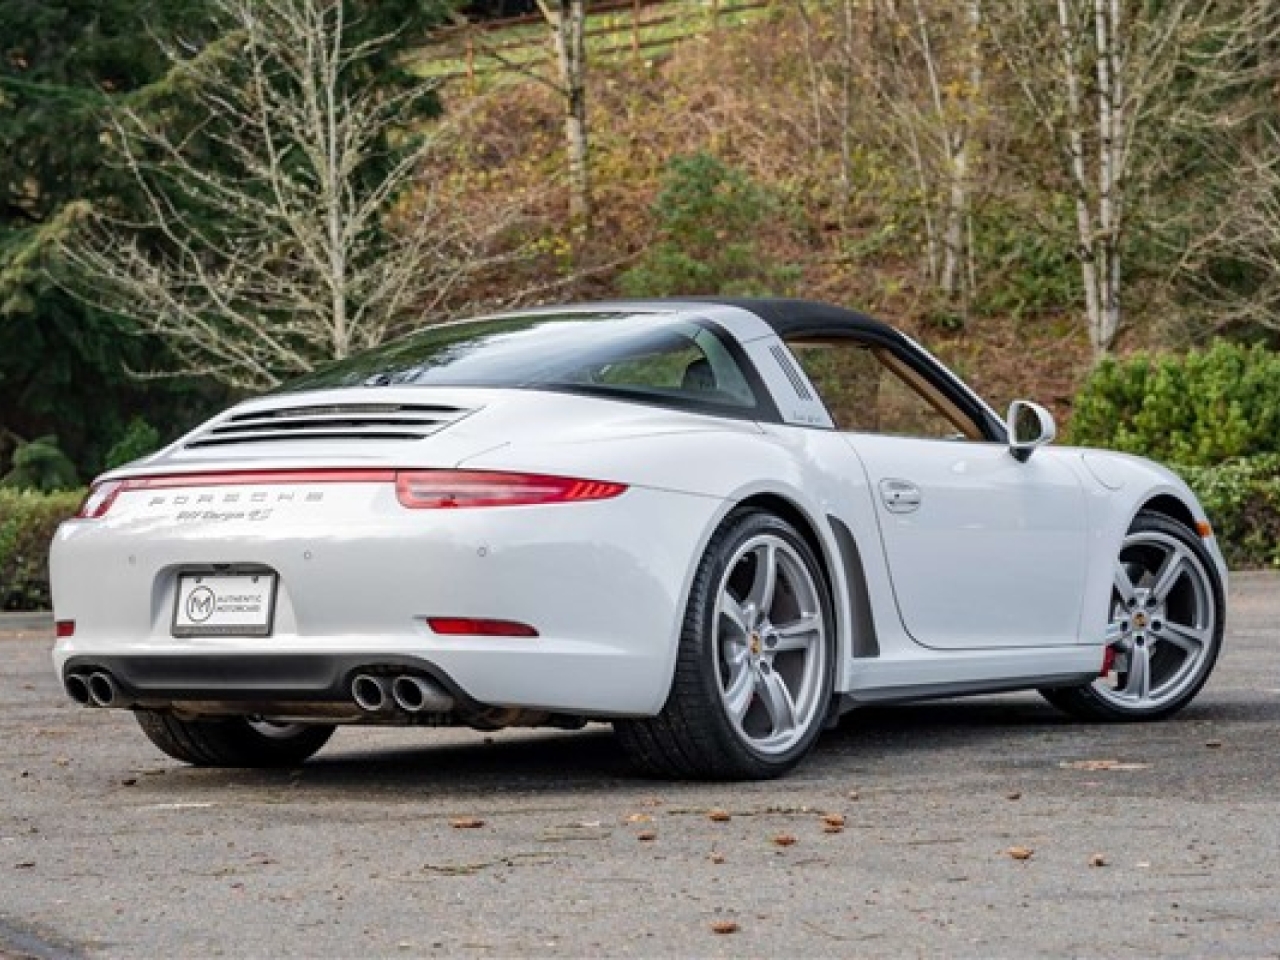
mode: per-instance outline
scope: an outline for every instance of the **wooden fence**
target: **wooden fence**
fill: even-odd
[[[631,57],[638,61],[663,57],[679,42],[758,19],[778,0],[597,0],[589,4],[586,37],[589,58],[597,61]],[[543,17],[538,13],[492,21],[456,24],[437,30],[422,49],[414,67],[421,76],[443,82],[464,79],[473,85],[484,79],[534,72],[550,62],[550,33]]]

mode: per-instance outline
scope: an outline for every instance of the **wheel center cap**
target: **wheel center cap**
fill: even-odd
[[[758,632],[754,631],[749,635],[749,651],[753,657],[757,657],[761,654],[763,646],[761,637]]]
[[[1136,629],[1144,629],[1148,623],[1148,619],[1146,613],[1138,612],[1134,614],[1132,619],[1133,625]]]

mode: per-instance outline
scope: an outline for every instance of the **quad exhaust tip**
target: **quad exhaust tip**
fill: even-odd
[[[353,680],[351,686],[352,697],[357,706],[365,712],[374,713],[387,711],[392,707],[391,686],[389,679],[360,673]]]
[[[65,677],[64,686],[69,697],[75,702],[83,706],[92,706],[92,696],[87,678],[79,674],[70,674]]]
[[[396,678],[392,685],[392,691],[396,706],[409,713],[446,713],[454,708],[454,698],[435,683],[420,677],[409,675],[403,675]]]

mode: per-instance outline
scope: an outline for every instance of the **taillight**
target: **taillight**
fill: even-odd
[[[540,635],[534,627],[520,622],[480,618],[444,617],[430,617],[425,620],[434,632],[441,635],[460,636],[536,638]]]
[[[116,480],[109,480],[93,484],[81,505],[75,516],[80,519],[98,519],[107,513],[119,492],[124,488],[124,481]]]
[[[602,500],[620,496],[627,488],[625,484],[534,474],[455,470],[400,471],[396,477],[397,496],[403,506],[413,509],[434,509],[528,505]]]
[[[76,624],[74,620],[59,620],[55,622],[55,636],[58,638],[68,638],[75,635]]]

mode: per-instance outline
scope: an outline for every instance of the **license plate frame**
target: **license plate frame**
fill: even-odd
[[[279,577],[274,571],[254,570],[234,572],[190,571],[177,576],[171,630],[173,637],[268,637],[272,634]]]

